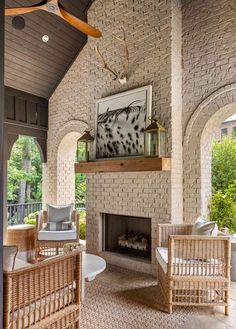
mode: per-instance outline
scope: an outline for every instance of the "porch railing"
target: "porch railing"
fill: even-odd
[[[26,216],[27,218],[29,214],[33,213],[42,209],[42,203],[40,202],[37,202],[33,203],[13,204],[8,204],[7,207],[8,224],[11,225],[22,224],[24,223],[24,219]]]
[[[42,209],[42,203],[40,202],[34,202],[34,203],[14,204],[8,204],[7,207],[8,225],[24,224],[24,218],[29,216],[28,215],[32,213],[33,213]],[[80,210],[85,210],[85,203],[80,202],[82,203],[75,203],[75,209]]]

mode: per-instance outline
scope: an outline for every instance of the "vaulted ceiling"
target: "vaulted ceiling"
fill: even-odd
[[[13,27],[12,22],[13,17],[5,17],[5,85],[17,89],[48,99],[88,39],[85,35],[56,16],[46,12],[38,11],[23,15],[25,22],[25,26],[23,30],[18,30]],[[87,11],[92,1],[90,0],[60,0],[60,2],[67,11],[81,19],[87,22]],[[6,8],[15,7],[28,6],[39,3],[41,0],[6,0]],[[43,35],[49,35],[49,40],[46,44],[42,40]]]

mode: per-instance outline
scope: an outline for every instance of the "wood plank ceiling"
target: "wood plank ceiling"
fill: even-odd
[[[25,26],[23,30],[17,30],[12,25],[12,17],[6,17],[5,24],[5,85],[20,90],[45,98],[49,98],[80,51],[87,40],[87,36],[82,33],[54,15],[40,11],[22,15],[25,20]],[[87,22],[87,11],[92,1],[90,0],[60,0],[60,2],[66,10],[81,19]],[[6,0],[6,7],[13,7],[28,6],[39,3],[41,0]],[[42,35],[48,35],[50,40],[46,43],[42,42]]]

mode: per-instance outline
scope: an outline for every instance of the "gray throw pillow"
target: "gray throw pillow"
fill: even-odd
[[[17,255],[18,250],[16,246],[4,246],[3,249],[3,270],[6,271],[12,271],[14,268],[16,255]]]
[[[66,222],[60,221],[62,222],[48,222],[45,227],[44,229],[47,231],[64,231],[71,230],[72,228],[72,222],[70,221],[64,221]]]
[[[218,228],[216,223],[213,221],[208,221],[201,217],[199,217],[193,226],[192,233],[194,235],[202,235],[217,236],[218,232]]]
[[[47,207],[48,217],[48,221],[51,222],[60,222],[71,221],[71,215],[73,208],[73,204],[56,206],[57,205],[49,205],[48,203]]]

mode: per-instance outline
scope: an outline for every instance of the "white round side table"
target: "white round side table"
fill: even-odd
[[[85,300],[84,299],[85,289],[85,281],[91,281],[95,279],[97,275],[104,271],[106,267],[106,263],[104,259],[96,255],[91,254],[83,252],[82,255],[82,278],[81,297],[81,301]]]

